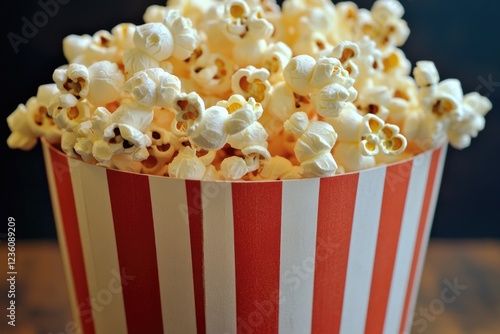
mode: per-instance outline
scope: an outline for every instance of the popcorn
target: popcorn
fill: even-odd
[[[125,90],[133,95],[137,102],[145,106],[150,107],[158,106],[161,107],[168,107],[173,105],[175,99],[181,92],[181,82],[177,77],[166,72],[160,68],[151,68],[138,72],[124,83],[124,88]]]
[[[357,93],[353,86],[355,80],[350,77],[348,72],[343,68],[339,60],[335,58],[321,57],[317,61],[309,56],[297,56],[292,59],[285,69],[284,78],[288,85],[297,93],[304,96],[310,96],[312,102],[316,111],[320,116],[327,117],[337,117],[346,102],[351,102],[356,98]],[[299,80],[300,84],[296,84]]]
[[[376,0],[370,9],[360,8],[352,2],[285,0],[281,7],[273,0],[171,0],[164,6],[148,6],[143,15],[144,24],[118,23],[110,31],[100,30],[91,35],[70,35],[63,39],[63,52],[68,63],[53,71],[53,83],[40,86],[37,95],[18,107],[7,119],[11,134],[7,140],[9,148],[32,149],[40,136],[59,146],[66,155],[89,163],[132,172],[187,179],[244,181],[277,180],[328,176],[365,169],[409,158],[446,140],[457,149],[466,148],[485,126],[485,116],[492,108],[491,101],[477,93],[464,94],[460,82],[455,79],[441,79],[433,61],[417,61],[414,68],[401,49],[409,34],[403,7],[397,0]]]
[[[7,143],[10,148],[16,148],[24,150],[31,150],[36,144],[38,138],[44,136],[50,143],[55,143],[60,139],[61,131],[55,124],[48,112],[48,107],[51,99],[59,93],[55,84],[46,84],[39,87],[36,97],[31,97],[25,104],[20,104],[12,114],[8,116],[7,121],[9,128],[12,132],[7,139]]]
[[[231,87],[234,93],[239,94],[247,98],[251,97],[264,106],[265,106],[270,94],[271,89],[271,85],[268,80],[269,76],[269,71],[264,68],[256,68],[253,66],[247,66],[236,71],[232,77]]]
[[[202,178],[206,171],[206,167],[204,163],[196,155],[196,150],[189,147],[184,147],[174,159],[168,166],[168,174],[170,177],[188,179],[202,179]]]
[[[147,23],[137,27],[133,37],[134,44],[137,48],[158,62],[169,58],[173,54],[174,46],[174,39],[170,30],[162,23]]]
[[[152,121],[153,116],[153,112],[151,108],[145,108],[138,105],[121,105],[112,115],[105,107],[99,107],[95,110],[91,120],[92,124],[92,130],[96,137],[92,146],[92,153],[96,160],[102,163],[108,161],[115,155],[123,153],[131,154],[135,161],[144,160],[148,155],[146,147],[151,146],[151,139],[143,133]]]
[[[330,152],[334,145],[337,138],[337,135],[332,126],[327,123],[319,121],[309,121],[307,114],[300,112],[295,112],[291,118],[284,123],[285,130],[290,132],[298,137],[294,150],[296,156],[303,170],[302,175],[305,177],[318,177],[334,175],[337,165]]]
[[[463,99],[462,110],[463,114],[461,120],[452,122],[451,123],[447,133],[450,145],[458,149],[462,149],[467,147],[470,145],[471,139],[477,136],[479,131],[483,130],[485,125],[485,119],[484,117],[492,107],[491,101],[475,92],[465,95]]]
[[[335,146],[333,155],[347,172],[357,170],[373,167],[376,163],[375,159],[363,158],[367,156],[374,156],[380,153],[387,155],[399,155],[404,151],[407,145],[407,140],[400,132],[399,126],[385,123],[382,119],[375,115],[368,113],[362,117],[351,103],[340,113],[339,117],[325,119],[337,130],[339,143],[343,143],[342,148],[338,149],[339,145]]]
[[[62,94],[54,97],[53,102],[49,105],[48,110],[49,115],[52,117],[56,125],[69,132],[74,132],[82,122],[90,119],[92,107],[86,102],[79,101],[73,94]]]
[[[77,98],[88,99],[91,104],[98,105],[104,105],[113,102],[119,97],[124,81],[124,75],[119,69],[117,65],[108,61],[101,61],[93,64],[87,68],[86,66],[74,63],[65,68],[56,69],[53,74],[53,78],[60,91],[64,93],[69,93],[73,95]]]

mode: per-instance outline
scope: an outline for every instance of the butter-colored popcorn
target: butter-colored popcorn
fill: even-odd
[[[284,77],[288,85],[297,93],[304,96],[310,96],[313,105],[317,113],[324,117],[335,117],[339,114],[346,102],[351,102],[355,100],[357,93],[353,86],[354,80],[344,68],[338,59],[327,57],[320,57],[317,62],[311,56],[297,56],[292,59],[285,68]],[[301,84],[297,84],[298,80],[302,80]]]
[[[311,31],[311,27],[306,25],[302,28],[297,29],[302,32],[298,37],[297,41],[292,45],[292,49],[294,54],[305,54],[310,55],[314,57],[318,57],[321,52],[327,49],[332,48],[325,33],[318,31]]]
[[[334,129],[330,124],[320,121],[309,121],[307,114],[300,112],[296,112],[284,124],[285,130],[294,134],[298,138],[294,148],[294,153],[302,168],[304,177],[318,177],[334,175],[337,165],[330,152],[335,144],[337,139],[337,135]]]
[[[390,110],[389,112],[388,106],[391,100],[391,93],[388,86],[368,84],[363,87],[359,92],[358,96],[355,102],[354,102],[357,107],[359,111],[362,115],[368,114],[368,113],[377,115],[379,117],[383,120],[387,120]]]
[[[78,159],[80,157],[79,156],[74,149],[74,147],[76,143],[77,138],[76,137],[76,133],[74,132],[70,132],[63,129],[61,132],[61,137],[60,142],[61,150],[69,157]]]
[[[360,56],[360,50],[358,45],[354,42],[344,40],[336,45],[327,49],[326,49],[319,53],[319,57],[328,57],[337,58],[345,69],[348,71],[351,78],[356,79],[359,73],[359,69],[355,62],[352,60]]]
[[[162,23],[147,23],[136,27],[133,39],[135,46],[140,50],[159,62],[172,56],[174,48],[174,39],[172,33],[167,26]]]
[[[230,180],[239,180],[249,172],[247,165],[244,159],[240,157],[236,156],[231,156],[226,158],[222,161],[220,166],[220,170],[225,179]]]
[[[265,53],[268,46],[268,43],[263,39],[258,39],[256,40],[248,38],[234,45],[230,56],[234,61],[240,68],[257,65],[261,67],[260,61]]]
[[[435,66],[435,63],[431,61],[417,61],[413,73],[415,79],[418,85],[423,88],[426,87],[431,87],[437,85],[440,79],[439,74]]]
[[[74,63],[65,68],[56,69],[53,74],[53,79],[61,93],[69,93],[73,95],[77,98],[87,98],[91,104],[98,106],[102,106],[117,100],[120,95],[122,87],[124,83],[124,75],[119,69],[116,63],[112,63],[108,61],[100,61],[93,64],[87,68],[86,66]]]
[[[458,121],[452,121],[447,132],[447,136],[451,145],[455,148],[462,149],[470,146],[471,139],[477,137],[478,133],[484,129],[485,125],[485,120],[484,116],[491,110],[492,105],[490,100],[476,92],[471,92],[473,93],[466,94],[463,99],[462,118]]]
[[[177,77],[167,72],[160,68],[151,68],[136,73],[129,79],[125,83],[123,87],[126,91],[132,94],[138,103],[148,107],[152,107],[156,106],[161,107],[172,107],[178,96],[181,92],[181,82]]]
[[[86,162],[97,164],[97,160],[95,159],[92,151],[94,142],[98,139],[97,135],[95,133],[92,129],[92,122],[89,120],[80,123],[75,134],[75,138],[74,151]]]
[[[204,15],[208,9],[217,2],[213,0],[168,0],[168,8],[177,9],[182,16],[189,18],[192,22],[194,27],[197,27],[200,22],[204,19]]]
[[[265,107],[270,95],[271,85],[268,79],[270,74],[268,70],[264,68],[257,68],[253,66],[248,66],[244,68],[241,68],[233,74],[231,81],[231,87],[234,94],[238,94],[247,99],[251,97],[253,98],[264,107]]]
[[[147,69],[160,67],[160,63],[152,57],[146,53],[137,48],[126,50],[123,55],[123,63],[125,71],[124,71],[127,78],[129,78],[136,73]]]
[[[383,47],[389,46],[390,47],[396,46],[397,47],[402,46],[406,41],[410,32],[406,21],[402,19],[404,12],[404,8],[398,0],[376,0],[371,9],[372,16],[381,26],[380,32],[379,36],[376,36],[379,44]]]
[[[131,155],[135,161],[140,161],[146,159],[148,155],[147,147],[151,145],[151,140],[145,133],[153,118],[153,109],[142,107],[139,105],[130,105],[122,104],[116,111],[111,114],[105,107],[99,107],[95,110],[91,119],[92,125],[92,129],[97,137],[93,144],[92,151],[93,155],[99,163],[104,163],[108,161],[115,155],[125,153]]]
[[[283,70],[290,60],[292,56],[292,50],[285,43],[278,41],[279,42],[267,44],[267,47],[262,56],[261,62],[263,67],[269,71],[270,75],[268,80],[272,84],[280,82],[284,80],[283,75]]]
[[[340,141],[336,143],[333,152],[333,156],[335,160],[339,165],[338,170],[344,172],[353,172],[362,170],[370,168],[376,166],[376,161],[375,156],[368,156],[361,154],[358,144],[349,142],[340,142]]]
[[[79,63],[83,65],[90,65],[88,60],[85,57],[85,51],[90,45],[93,41],[92,36],[86,34],[82,35],[70,34],[64,38],[62,43],[63,53],[68,63]]]
[[[387,52],[383,53],[383,57],[382,61],[384,65],[384,72],[389,75],[393,77],[399,76],[403,76],[408,77],[412,69],[410,61],[407,58],[402,50],[398,48],[394,48]]]
[[[260,121],[270,136],[277,134],[283,129],[283,122],[290,118],[293,113],[297,111],[303,111],[308,112],[312,107],[312,105],[309,98],[298,96],[300,95],[294,93],[290,86],[285,82],[281,82],[276,84],[271,91],[265,111]],[[302,104],[301,102],[307,99],[307,106]]]
[[[222,148],[226,143],[229,137],[227,121],[228,121],[229,117],[228,111],[224,107],[216,106],[212,106],[204,111],[202,115],[194,124],[191,131],[188,132],[190,143],[196,148],[208,150],[217,150]]]
[[[308,95],[310,91],[310,87],[309,82],[316,64],[316,60],[312,56],[306,55],[299,55],[292,58],[285,67],[283,73],[283,77],[287,84],[291,87],[293,91],[300,95],[304,96]]]
[[[123,73],[120,70],[117,64],[106,61],[101,61],[93,64],[88,68],[90,81],[88,93],[86,97],[91,104],[96,105],[104,105],[116,101],[120,96],[125,80]]]
[[[143,21],[146,23],[160,23],[164,20],[168,10],[166,6],[156,5],[151,5],[146,8],[146,9],[143,15]]]
[[[367,36],[363,36],[363,37],[355,42],[359,48],[359,54],[357,57],[353,57],[352,60],[357,66],[359,73],[357,77],[354,86],[356,88],[360,88],[365,84],[366,80],[375,76],[379,73],[383,71],[384,67],[382,53],[382,51],[377,48],[377,44]]]
[[[406,149],[407,141],[405,137],[401,134],[398,126],[391,124],[385,123],[382,119],[375,115],[369,113],[363,116],[360,115],[352,104],[349,104],[338,117],[326,119],[337,131],[339,142],[357,144],[360,154],[368,156],[380,154],[379,152],[390,155],[397,155],[401,153]]]
[[[199,56],[192,60],[190,59],[190,70],[189,75],[198,85],[204,94],[214,94],[222,97],[228,94],[231,88],[231,79],[234,72],[234,64],[229,58],[222,54],[217,53],[213,53],[203,44],[199,50]]]
[[[73,63],[66,67],[56,69],[53,73],[53,79],[56,84],[58,89],[63,93],[68,93],[72,94],[77,98],[86,98],[88,94],[89,90],[90,75],[87,67],[84,65]]]
[[[132,49],[135,47],[134,41],[133,40],[136,28],[135,24],[129,23],[120,23],[112,28],[111,33],[114,38],[113,42],[117,47],[120,52],[122,57],[124,51]]]
[[[357,91],[353,88],[354,81],[346,70],[342,66],[339,60],[335,58],[321,57],[318,61],[314,69],[310,82],[311,86],[319,90],[311,92],[311,99],[318,114],[324,117],[336,117],[340,113],[346,102],[353,102],[357,96]]]
[[[90,119],[91,115],[91,110],[92,108],[87,101],[81,101],[71,94],[60,94],[62,95],[55,96],[47,109],[49,114],[53,119],[56,125],[68,132],[72,132],[77,131],[79,124]]]
[[[158,62],[166,60],[171,57],[181,60],[188,59],[199,43],[199,37],[196,30],[192,28],[192,24],[190,20],[181,16],[177,10],[167,8],[165,12],[165,16],[162,22],[152,22],[137,26],[134,35],[134,43],[137,48]]]
[[[177,111],[175,118],[171,124],[171,131],[179,136],[189,136],[193,131],[205,111],[205,105],[203,99],[195,92],[186,93],[182,92],[176,98],[172,107]]]
[[[431,111],[433,115],[439,119],[452,119],[454,120],[462,118],[462,105],[463,93],[460,82],[456,79],[445,79],[438,84],[434,93],[431,97],[428,105],[424,105],[424,107]]]
[[[246,40],[256,40],[267,39],[272,35],[274,27],[265,17],[263,9],[259,6],[251,7],[243,0],[230,0],[225,2],[224,7],[224,13],[221,21],[221,28],[222,32],[228,39],[237,44]]]
[[[174,9],[168,9],[165,18],[163,22],[167,28],[171,31],[173,37],[174,45],[172,57],[173,57],[179,60],[184,60],[190,57],[195,49],[197,48],[200,42],[200,37],[196,29],[193,28],[191,20],[180,15],[179,11]]]
[[[407,141],[405,137],[400,134],[400,129],[395,125],[386,123],[378,117],[372,114],[368,114],[363,117],[360,128],[361,141],[360,142],[360,150],[363,155],[375,155],[379,153],[379,149],[383,154],[390,155],[397,155],[403,152],[407,145]]]
[[[217,150],[222,148],[227,142],[230,135],[234,135],[246,129],[254,123],[262,114],[262,106],[252,98],[249,98],[248,103],[242,96],[234,95],[227,101],[221,101],[216,105],[206,109],[198,119],[193,124],[192,128],[187,132],[190,142],[194,147],[209,150]]]
[[[149,154],[147,158],[141,161],[142,166],[140,171],[143,173],[155,175],[167,175],[168,171],[168,164],[174,159],[174,155],[177,151],[175,143],[178,139],[173,133],[165,129],[161,124],[156,124],[153,122],[148,128],[145,133],[152,141],[151,145],[147,148]]]
[[[251,96],[247,101],[242,95],[234,94],[227,100],[220,100],[216,105],[226,108],[231,117],[228,121],[229,130],[230,134],[235,134],[244,130],[257,121],[263,114],[263,109],[261,104],[259,103]]]
[[[48,109],[50,101],[53,97],[58,95],[59,91],[55,84],[46,84],[39,86],[36,97],[32,97],[24,104],[19,104],[17,108],[7,117],[7,123],[11,132],[7,140],[7,145],[11,148],[26,150],[32,149],[36,145],[38,137],[45,137],[50,143],[55,143],[60,140],[61,134],[61,130],[56,126],[54,121],[48,114]]]
[[[408,76],[396,76],[384,81],[387,82],[387,87],[390,89],[391,97],[387,106],[389,110],[389,114],[388,118],[384,119],[401,127],[403,119],[405,118],[408,113],[420,108],[419,95],[418,87],[414,79]]]
[[[188,179],[192,179],[201,180],[206,172],[207,168],[203,160],[198,157],[195,150],[188,146],[186,146],[180,150],[178,154],[168,166],[168,176],[175,178]]]
[[[341,1],[336,4],[335,7],[337,15],[337,27],[336,29],[337,33],[335,44],[343,41],[344,40],[354,40],[357,34],[358,8],[357,4],[351,1]]]
[[[243,155],[247,168],[247,172],[252,172],[258,169],[262,160],[268,160],[271,156],[267,148],[268,144],[267,141],[268,135],[264,127],[258,122],[254,122],[243,130],[230,136],[229,137],[227,142],[232,148],[240,150]]]
[[[80,36],[72,34],[63,39],[63,52],[69,63],[78,63],[87,66],[89,66],[96,62],[105,60],[116,63],[120,62],[121,52],[122,51],[115,42],[115,37],[109,31],[103,30],[99,30],[91,36],[85,35]]]
[[[290,160],[281,156],[274,156],[267,160],[263,161],[260,168],[256,174],[252,173],[249,173],[249,179],[253,181],[264,180],[278,180],[297,179],[301,178],[301,167],[292,165]]]
[[[285,0],[282,4],[282,13],[285,24],[289,29],[288,33],[292,35],[290,39],[295,40],[300,33],[299,29],[290,29],[290,27],[295,27],[299,22],[301,27],[310,27],[310,31],[318,31],[323,33],[326,35],[335,31],[336,13],[335,6],[331,1],[327,0],[307,1],[309,0]]]

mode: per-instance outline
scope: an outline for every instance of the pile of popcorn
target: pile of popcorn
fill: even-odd
[[[10,148],[28,150],[35,146],[40,136],[61,148],[68,156],[110,168],[176,178],[214,180],[270,180],[321,177],[360,170],[405,159],[447,141],[455,148],[464,149],[485,125],[485,115],[492,107],[490,100],[475,92],[464,95],[459,80],[453,79],[441,80],[433,61],[419,61],[413,69],[400,47],[405,43],[410,31],[403,17],[404,9],[397,0],[376,0],[370,10],[361,8],[349,1],[334,4],[329,0],[284,0],[280,7],[274,0],[171,0],[164,6],[154,5],[147,8],[143,16],[145,24],[120,23],[109,31],[101,30],[91,35],[70,35],[63,39],[63,51],[68,63],[54,70],[52,83],[41,85],[35,97],[20,105],[7,119],[11,132],[7,142]]]

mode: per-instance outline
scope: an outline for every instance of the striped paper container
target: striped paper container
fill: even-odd
[[[45,143],[44,154],[59,240],[74,317],[73,327],[81,329],[84,334],[134,333],[206,333],[211,334],[292,333],[409,333],[447,148],[446,144],[403,162],[333,177],[287,181],[225,182],[183,180],[137,174],[107,169],[71,159]]]

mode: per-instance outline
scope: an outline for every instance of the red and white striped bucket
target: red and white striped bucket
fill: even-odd
[[[175,179],[110,170],[68,158],[58,150],[44,142],[44,153],[54,212],[76,326],[85,334],[96,333],[206,333],[211,334],[292,333],[409,333],[421,273],[446,153],[446,144],[403,162],[333,177],[287,181],[251,182],[211,182]]]

